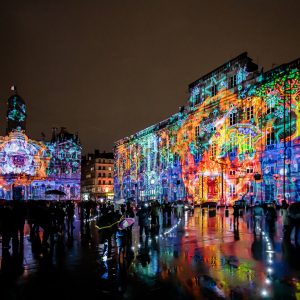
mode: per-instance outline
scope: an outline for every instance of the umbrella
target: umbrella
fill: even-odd
[[[175,202],[178,204],[182,204],[185,205],[187,203],[181,200],[179,200]]]
[[[132,225],[135,221],[133,218],[126,218],[122,220],[118,226],[119,229],[123,229],[128,227]]]
[[[122,220],[123,216],[117,213],[109,213],[105,215],[100,217],[97,222],[96,225],[97,228],[100,229],[110,228],[118,223]]]
[[[300,202],[298,202],[291,204],[291,205],[288,209],[289,216],[295,219],[300,219]]]
[[[114,202],[117,204],[121,204],[125,203],[125,199],[120,199]]]
[[[55,190],[49,190],[44,193],[47,195],[51,195],[49,194],[58,195],[65,196],[66,195],[63,191]]]

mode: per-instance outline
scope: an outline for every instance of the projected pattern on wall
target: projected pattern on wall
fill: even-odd
[[[201,88],[201,80],[189,90],[190,98],[184,109],[170,118],[133,135],[115,143],[115,166],[114,181],[116,198],[132,197],[138,200],[155,199],[163,200],[166,196],[169,200],[188,199],[197,203],[208,201],[231,204],[237,200],[269,202],[275,200],[279,203],[284,199],[291,202],[300,200],[300,101],[299,60],[264,73],[248,71],[249,58],[226,64],[218,74],[213,73],[209,80],[205,80],[205,89]],[[253,180],[256,173],[262,175],[261,180]],[[234,72],[235,75],[229,76],[228,71]]]
[[[58,199],[58,196],[49,195],[45,195],[46,190],[60,190],[65,192],[67,196],[61,196],[60,199],[65,199],[80,200],[81,149],[80,141],[77,135],[69,135],[68,137],[61,133],[54,142],[40,142],[29,139],[23,131],[14,130],[4,137],[0,137],[0,197],[11,201],[14,197],[16,200],[41,199]],[[12,196],[15,190],[15,197]]]

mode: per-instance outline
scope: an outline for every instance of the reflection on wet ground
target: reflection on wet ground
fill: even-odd
[[[224,208],[218,208],[215,216],[207,216],[207,211],[196,208],[194,214],[186,213],[181,220],[174,215],[168,220],[163,220],[160,215],[160,227],[151,228],[151,235],[139,237],[137,221],[133,228],[131,244],[127,246],[126,260],[122,258],[118,262],[116,244],[113,249],[113,260],[101,261],[102,250],[98,244],[98,237],[95,220],[88,222],[80,230],[80,221],[77,216],[73,235],[58,236],[52,249],[41,248],[38,241],[29,241],[28,226],[25,227],[24,250],[0,252],[1,258],[1,299],[52,299],[56,297],[70,299],[89,299],[93,297],[108,299],[242,299],[300,299],[300,245],[294,242],[293,233],[291,239],[284,237],[280,217],[276,223],[275,233],[270,235],[263,220],[262,229],[257,228],[254,235],[251,213],[245,212],[240,218],[238,227],[233,224],[232,211],[226,216]]]

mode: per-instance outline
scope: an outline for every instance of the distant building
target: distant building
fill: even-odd
[[[52,128],[52,137],[51,141],[46,142],[44,133],[41,134],[41,141],[31,140],[26,133],[26,124],[25,101],[18,95],[14,95],[8,99],[7,125],[6,136],[0,137],[0,198],[10,200],[71,200],[80,200],[81,149],[81,143],[77,133],[71,134],[67,132],[66,127],[62,127],[59,134],[56,133],[57,128]],[[50,190],[59,190],[64,192],[66,196],[48,195],[45,193]]]
[[[89,153],[85,156],[82,156],[82,177],[81,188],[84,201],[90,199],[95,201],[99,199],[108,200],[112,200],[114,196],[113,189],[113,182],[114,160],[113,153],[101,153],[96,149],[94,154]]]
[[[188,102],[179,108],[179,112],[167,119],[121,140],[115,142],[114,155],[115,159],[114,180],[115,197],[133,198],[137,200],[157,199],[162,200],[166,198],[170,200],[187,199],[197,204],[213,201],[223,205],[232,205],[236,200],[243,199],[250,204],[257,200],[267,203],[275,200],[280,205],[284,199],[290,203],[300,201],[300,59],[279,66],[265,73],[248,57],[247,53],[243,53],[192,83],[188,87]]]

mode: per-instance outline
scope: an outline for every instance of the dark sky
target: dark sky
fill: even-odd
[[[178,107],[183,105],[187,100],[186,90],[190,83],[245,51],[266,71],[272,68],[272,63],[282,64],[300,57],[300,0],[255,0],[251,1],[215,0],[208,1],[184,0],[165,1],[161,0],[121,0],[71,0],[27,1],[2,0],[0,4],[0,96],[0,134],[5,134],[6,120],[7,100],[13,93],[8,89],[12,85],[17,85],[19,94],[25,99],[27,107],[27,133],[31,138],[40,139],[40,133],[44,132],[48,141],[51,137],[51,127],[66,126],[71,133],[78,132],[83,144],[83,153],[92,152],[96,149],[110,151],[115,141],[143,129],[167,118],[178,111]]]

